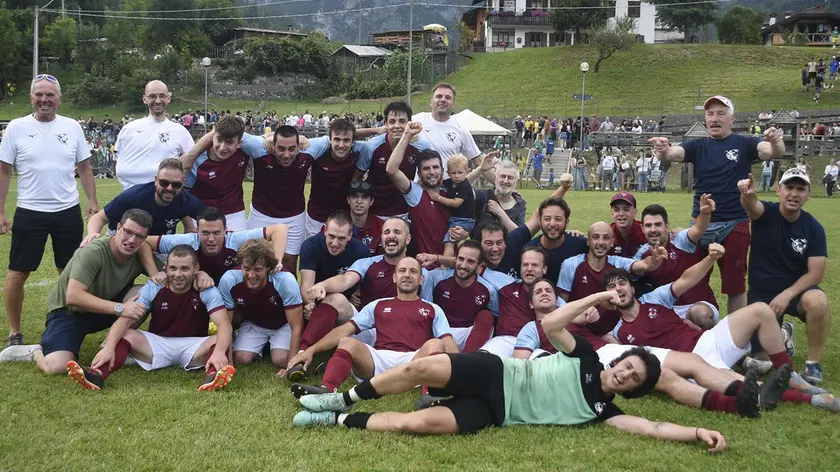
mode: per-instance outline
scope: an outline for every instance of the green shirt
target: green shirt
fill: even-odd
[[[96,297],[107,300],[111,300],[119,294],[128,284],[133,282],[143,271],[142,265],[137,255],[132,255],[127,262],[119,262],[113,256],[109,243],[111,237],[103,236],[93,241],[83,248],[77,250],[59,277],[58,284],[49,294],[47,300],[47,307],[50,312],[66,307],[67,311],[71,313],[79,313],[83,311],[74,306],[66,306],[66,291],[70,279],[74,279],[88,287],[88,292]]]
[[[514,359],[503,359],[504,371],[505,418],[504,425],[516,424],[573,425],[605,420],[624,413],[612,404],[612,398],[607,398],[601,389],[600,374],[603,368],[591,344],[581,337],[576,336],[576,349],[571,353],[565,354],[561,353],[532,360]]]

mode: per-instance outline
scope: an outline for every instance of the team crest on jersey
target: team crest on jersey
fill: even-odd
[[[669,256],[670,259],[672,260],[676,260],[677,256],[675,251],[670,251]]]
[[[799,254],[802,256],[807,248],[807,239],[795,239],[791,238],[791,248]]]
[[[429,309],[425,308],[419,308],[418,311],[419,314],[424,317],[428,317],[431,313],[431,312]]]
[[[269,299],[269,301],[272,305],[276,306],[278,304],[276,296],[272,295]]]
[[[627,339],[628,343],[632,344],[635,340],[634,336],[632,334],[628,334],[630,335],[627,335]]]
[[[597,414],[599,415],[603,412],[605,405],[603,402],[595,402],[593,406]]]
[[[517,273],[515,268],[511,268],[507,273],[507,275],[508,275],[515,278],[517,277]]]
[[[66,133],[59,133],[61,134],[57,134],[56,137],[60,143],[61,142],[62,144],[66,144],[68,140],[68,137]]]
[[[519,298],[519,291],[517,290],[518,291],[514,291],[513,294],[514,297]]]
[[[236,303],[239,305],[244,305],[245,303],[245,302],[244,298],[240,298],[242,297],[236,299]]]
[[[442,297],[445,298],[449,299],[450,297],[450,293],[449,291],[445,291],[442,293]]]
[[[168,142],[169,140],[169,133],[167,132],[159,132],[158,135],[160,142],[164,143],[164,144]]]
[[[209,179],[215,179],[216,177],[216,173],[215,171],[211,171],[210,173],[209,171]]]
[[[244,167],[246,163],[246,160],[243,158],[239,160],[238,166],[240,167]]]
[[[373,236],[369,235],[366,235],[361,238],[361,240],[364,245],[369,247],[370,245],[373,241]]]
[[[229,256],[225,259],[224,264],[225,267],[231,267],[235,265],[236,260],[236,256],[231,256],[233,255]]]
[[[588,279],[586,275],[584,275],[581,280],[581,281],[583,284],[587,284],[588,283]]]
[[[392,308],[390,307],[386,307],[383,309],[383,313],[390,313],[392,312]]]
[[[194,310],[198,310],[199,308],[199,299],[197,298],[193,298],[192,301]]]
[[[168,310],[168,302],[162,302],[161,305],[161,310]]]
[[[651,319],[653,319],[657,317],[658,313],[656,308],[655,307],[651,307],[648,311],[648,317]]]
[[[342,275],[342,274],[346,273],[346,272],[348,268],[346,265],[345,267],[339,268],[337,272],[338,275]]]
[[[274,166],[270,164],[266,164],[266,169],[269,170],[273,170],[274,168]]]
[[[738,161],[739,155],[739,150],[737,149],[730,149],[725,152],[726,158],[731,161],[736,162]]]
[[[447,132],[446,135],[447,139],[451,142],[455,142],[457,136],[456,135],[454,132]]]
[[[179,220],[177,219],[167,219],[165,223],[168,230],[169,229],[175,229],[177,226]]]
[[[487,301],[487,296],[482,294],[475,297],[475,301],[476,305],[480,306],[485,304]]]

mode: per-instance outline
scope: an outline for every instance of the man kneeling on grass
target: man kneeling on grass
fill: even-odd
[[[654,389],[660,375],[660,364],[657,357],[643,348],[634,348],[617,358],[607,370],[603,368],[590,342],[565,330],[565,326],[593,302],[589,300],[580,300],[559,308],[542,320],[542,328],[553,345],[562,353],[533,360],[501,358],[485,352],[440,355],[418,359],[365,381],[346,392],[302,396],[299,401],[306,409],[295,416],[293,421],[296,426],[341,424],[348,427],[384,431],[404,431],[422,434],[472,433],[488,427],[521,424],[575,425],[601,421],[625,431],[675,441],[703,441],[712,453],[726,449],[725,440],[719,432],[667,423],[654,423],[645,419],[625,414],[612,403],[617,392],[630,399],[642,396]],[[341,413],[358,401],[374,399],[411,390],[418,384],[429,385],[432,395],[450,397],[425,410],[409,413]],[[610,292],[608,303],[619,304],[618,293]]]
[[[151,311],[151,320],[147,331],[131,329],[132,320],[128,318],[119,318],[110,329],[104,346],[96,355],[90,368],[83,368],[74,359],[67,363],[68,375],[85,388],[98,391],[104,387],[104,381],[113,371],[122,367],[129,355],[136,359],[138,365],[145,370],[154,370],[177,365],[187,370],[197,369],[204,365],[206,374],[198,390],[211,391],[226,386],[232,379],[235,371],[228,358],[227,354],[232,342],[232,326],[220,292],[214,286],[200,292],[192,287],[198,268],[196,251],[188,245],[177,245],[169,253],[166,267],[167,283],[163,287],[149,280],[141,291],[137,302]],[[208,325],[212,320],[218,328],[217,336],[208,336]]]

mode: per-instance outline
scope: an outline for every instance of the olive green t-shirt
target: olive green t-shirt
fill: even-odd
[[[138,256],[134,254],[125,262],[120,262],[114,258],[109,245],[110,236],[103,236],[93,241],[83,248],[77,250],[61,274],[56,287],[48,294],[47,305],[50,312],[64,307],[70,313],[79,313],[84,311],[74,306],[66,306],[66,294],[69,280],[74,279],[88,287],[88,292],[96,297],[107,300],[113,300],[128,284],[133,282],[143,271],[142,265]]]

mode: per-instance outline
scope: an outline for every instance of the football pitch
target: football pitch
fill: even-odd
[[[453,437],[421,437],[405,434],[386,434],[340,428],[293,429],[290,421],[299,408],[285,381],[267,361],[240,368],[230,386],[220,391],[208,394],[196,390],[203,374],[172,369],[146,373],[136,366],[124,367],[108,379],[108,387],[99,393],[84,390],[65,376],[45,376],[31,363],[0,365],[0,471],[46,470],[71,471],[197,470],[246,471],[273,470],[433,471],[442,470],[602,470],[617,471],[718,470],[722,471],[835,470],[840,462],[840,417],[808,406],[785,404],[755,420],[687,408],[657,393],[636,401],[617,398],[616,404],[627,413],[652,419],[717,430],[724,434],[730,449],[718,457],[709,455],[699,443],[681,444],[634,436],[604,425],[580,427],[513,427],[488,429],[476,435]],[[40,268],[28,279],[22,325],[27,344],[39,341],[44,325],[47,295],[57,280],[49,244]],[[570,228],[585,231],[589,224],[600,219],[609,221],[609,192],[571,192],[566,196],[572,210]],[[805,208],[825,226],[831,258],[840,244],[839,201],[824,198],[824,190],[817,186]],[[688,225],[692,197],[686,193],[637,193],[639,209],[656,202],[668,209],[672,227]],[[831,334],[822,361],[826,379],[822,387],[840,394],[840,335]],[[357,411],[411,411],[420,392],[414,392],[356,406]],[[840,300],[840,265],[829,262],[823,286],[834,308]],[[798,352],[793,361],[797,370],[803,368],[807,343],[803,324],[794,320]],[[115,180],[97,180],[100,208],[118,193],[120,185]],[[106,334],[89,335],[82,349],[80,362],[88,365]],[[521,191],[531,212],[551,191],[527,189]],[[9,235],[0,237],[4,275],[10,246]],[[5,208],[12,219],[16,194],[13,180]],[[727,301],[719,295],[719,276],[716,268],[711,282],[723,307]],[[0,323],[4,340],[8,330],[4,315]],[[246,199],[250,199],[251,183],[245,189]]]

